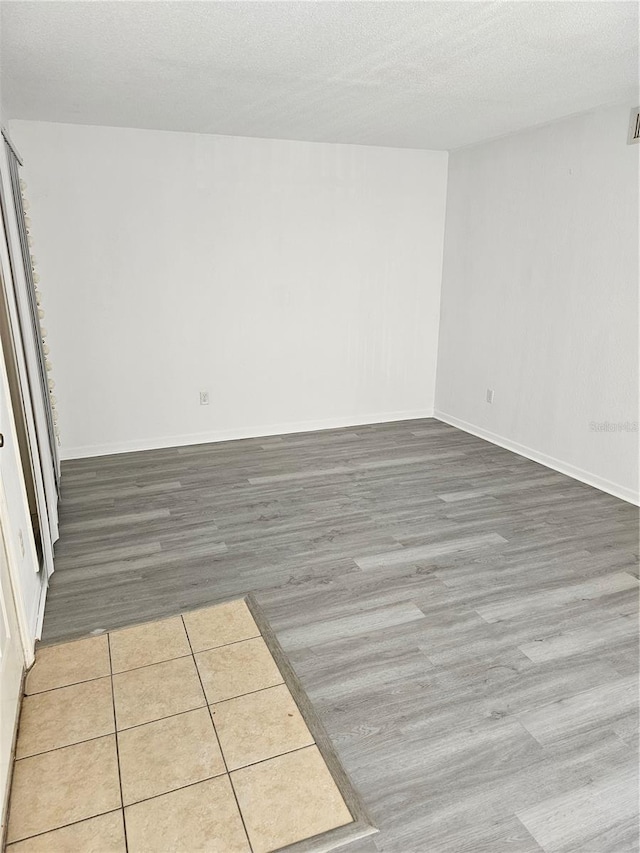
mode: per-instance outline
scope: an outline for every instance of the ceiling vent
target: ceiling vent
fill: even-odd
[[[628,144],[635,144],[640,143],[640,106],[631,110],[629,125],[628,140],[627,139]]]

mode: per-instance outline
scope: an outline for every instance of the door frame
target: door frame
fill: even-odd
[[[23,634],[23,621],[20,617],[19,590],[12,567],[12,559],[10,538],[6,533],[7,506],[4,485],[0,477],[0,560],[5,562],[7,571],[8,587],[2,586],[0,608],[6,612],[0,615],[11,632],[11,623],[17,624],[18,628],[14,638],[16,646],[14,650],[15,656],[2,663],[2,691],[11,688],[11,704],[13,708],[13,724],[2,736],[4,753],[5,736],[7,736],[8,754],[2,758],[2,777],[0,781],[0,848],[4,849],[6,838],[11,787],[15,761],[15,755],[25,677],[27,670],[30,665],[28,652],[32,645],[25,646]],[[9,664],[13,660],[13,669]],[[13,692],[17,689],[17,695]]]
[[[5,485],[2,474],[2,466],[0,466],[0,524],[2,529],[9,573],[26,669],[31,666],[35,658],[35,641],[38,635],[34,635],[34,626],[30,624],[20,576],[21,572],[21,561],[16,552],[11,520],[6,495]],[[1,426],[4,431],[4,447],[0,449],[0,453],[14,452],[24,513],[28,517],[29,507],[20,459],[17,457],[18,439],[11,402],[5,360],[6,356],[0,340],[0,393],[7,401],[8,423]],[[23,541],[26,557],[32,558],[27,562],[34,562],[37,571],[38,561],[32,529],[23,530]],[[45,572],[41,572],[40,609],[43,596],[46,592],[47,581]]]
[[[53,544],[58,537],[57,518],[57,499],[47,499],[47,478],[53,476],[53,469],[49,470],[49,452],[48,443],[43,441],[43,429],[44,407],[48,402],[39,399],[37,387],[33,389],[32,384],[36,368],[32,363],[35,354],[30,352],[23,334],[19,301],[25,299],[25,292],[28,287],[22,263],[22,258],[15,249],[17,243],[15,213],[11,191],[6,146],[2,145],[0,153],[0,206],[1,226],[4,236],[0,245],[0,259],[2,263],[5,291],[14,350],[18,364],[18,372],[27,424],[27,434],[35,482],[35,487],[42,540],[45,573],[49,577],[54,571]],[[38,563],[34,571],[41,571]]]
[[[11,240],[12,222],[6,181],[8,177],[6,146],[3,139],[0,148],[0,272],[3,278],[9,324],[9,347],[13,352],[5,352],[0,341],[0,393],[6,400],[6,424],[1,424],[5,434],[5,448],[0,450],[5,465],[0,465],[0,478],[5,477],[1,488],[5,498],[0,498],[0,521],[4,528],[9,568],[14,589],[19,625],[27,668],[33,663],[35,642],[41,635],[45,598],[48,585],[48,576],[53,569],[52,541],[37,434],[37,420],[30,389],[28,367],[21,337],[16,301],[16,282],[13,277],[21,272],[13,262]],[[15,357],[23,413],[25,418],[27,453],[31,460],[31,470],[34,480],[44,560],[43,566],[37,551],[31,520],[31,516],[15,419],[18,414],[13,408],[7,373],[7,359]],[[22,542],[19,534],[22,529]]]

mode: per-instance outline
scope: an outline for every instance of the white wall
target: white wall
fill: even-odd
[[[450,154],[436,405],[436,415],[630,500],[638,490],[638,432],[592,430],[590,423],[638,422],[638,146],[626,146],[629,107],[601,110]],[[487,387],[496,391],[493,406],[484,402]]]
[[[15,121],[10,131],[23,157],[57,393],[63,456],[93,455],[113,451],[429,415],[433,412],[447,169],[447,153]],[[210,391],[210,406],[199,406],[199,390]]]

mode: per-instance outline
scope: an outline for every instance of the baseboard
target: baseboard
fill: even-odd
[[[167,448],[271,436],[359,426],[371,424],[428,418],[433,417],[433,409],[423,409],[347,417],[322,420],[284,423],[259,427],[240,428],[229,430],[204,432],[184,435],[144,439],[101,445],[61,448],[61,459],[67,460]]]
[[[541,464],[556,471],[614,496],[635,505],[640,505],[640,498],[633,490],[615,483],[538,451],[436,409],[433,416],[439,420]]]
[[[41,641],[43,628],[44,616],[49,583],[48,579],[43,584],[41,590],[36,624],[35,639]],[[34,654],[34,650],[31,650],[31,660],[27,660],[27,668],[32,664],[35,656]]]

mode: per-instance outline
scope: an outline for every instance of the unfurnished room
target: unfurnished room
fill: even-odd
[[[0,849],[20,853],[639,853],[639,517],[640,7],[637,2],[390,0],[0,0],[0,809]]]

